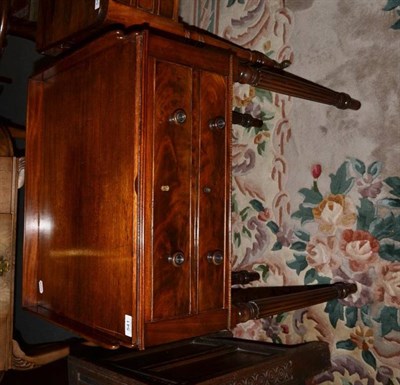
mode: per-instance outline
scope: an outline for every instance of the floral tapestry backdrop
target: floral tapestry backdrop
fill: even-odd
[[[264,120],[263,128],[249,129],[233,126],[233,188],[232,226],[234,245],[233,268],[255,270],[262,276],[253,286],[329,283],[340,281],[355,282],[359,291],[344,300],[336,300],[308,308],[238,325],[234,331],[237,337],[291,344],[320,339],[329,343],[332,356],[332,369],[314,378],[314,384],[371,384],[400,385],[400,83],[400,31],[391,28],[398,18],[395,7],[388,7],[385,0],[197,0],[182,2],[182,14],[187,23],[197,25],[243,46],[258,50],[279,61],[289,59],[293,63],[289,71],[336,90],[346,92],[363,102],[360,111],[343,111],[332,107],[279,95],[247,86],[235,85],[233,105],[236,109]]]

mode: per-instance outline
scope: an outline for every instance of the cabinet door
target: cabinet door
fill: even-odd
[[[191,235],[193,231],[192,216],[193,207],[192,184],[193,166],[192,143],[192,107],[191,103],[192,83],[192,72],[190,67],[160,60],[152,59],[149,65],[154,76],[153,82],[154,86],[153,103],[154,107],[152,140],[153,146],[153,178],[152,182],[153,194],[153,219],[152,282],[152,302],[149,317],[152,321],[188,315],[191,311],[191,270],[192,260]]]
[[[229,311],[229,220],[230,182],[229,129],[219,126],[214,129],[214,123],[231,113],[231,84],[229,76],[229,55],[157,36],[150,36],[148,49],[147,72],[145,139],[143,162],[145,166],[146,218],[152,218],[151,224],[145,221],[144,261],[146,274],[145,279],[145,338],[148,345],[162,343],[217,331],[228,327]],[[225,125],[230,126],[230,119]]]
[[[226,104],[229,96],[226,77],[209,71],[200,71],[200,129],[199,189],[198,200],[199,204],[198,213],[198,245],[199,265],[198,304],[200,312],[215,309],[222,309],[225,304],[225,273],[229,256],[226,245],[227,239],[226,222],[229,198],[229,168],[227,164],[229,160],[226,143],[226,135],[231,133],[226,125]]]

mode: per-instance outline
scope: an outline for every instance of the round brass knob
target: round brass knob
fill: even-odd
[[[182,109],[178,109],[170,116],[169,121],[178,125],[181,125],[186,122],[187,116],[186,112]]]
[[[225,128],[226,124],[224,117],[219,116],[209,121],[209,127],[211,130],[218,129],[216,130],[221,130]]]
[[[208,253],[207,258],[208,262],[218,266],[222,264],[224,260],[224,257],[222,251],[218,250],[211,252]]]
[[[179,251],[177,252],[176,252],[172,255],[168,256],[168,262],[175,266],[176,267],[180,267],[185,261],[185,257],[183,253]]]

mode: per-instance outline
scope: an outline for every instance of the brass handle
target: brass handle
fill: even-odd
[[[10,264],[9,261],[4,259],[4,257],[1,257],[0,260],[0,276],[1,276],[5,273],[9,272],[10,268]]]
[[[207,258],[208,262],[217,266],[222,264],[224,260],[224,257],[222,251],[218,250],[211,252],[208,253]]]
[[[225,128],[226,124],[224,117],[219,116],[209,121],[209,128],[212,130],[216,129],[221,130],[222,130]]]
[[[183,253],[184,252],[177,251],[179,252],[176,252],[172,255],[168,256],[168,262],[172,264],[172,265],[176,267],[180,267],[185,261],[185,257]]]
[[[169,118],[169,122],[174,123],[178,125],[181,125],[186,122],[187,116],[186,112],[182,109],[177,109]]]

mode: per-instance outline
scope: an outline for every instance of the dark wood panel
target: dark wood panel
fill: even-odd
[[[75,0],[71,1],[55,0],[40,0],[39,5],[36,41],[40,51],[48,46],[57,43],[66,43],[65,39],[87,30],[102,23],[105,18],[108,5],[108,0]]]
[[[152,184],[154,190],[153,195],[153,227],[152,274],[153,289],[152,298],[152,320],[168,318],[191,314],[191,277],[193,254],[192,245],[193,219],[192,215],[193,203],[192,178],[196,172],[193,168],[192,139],[192,108],[191,104],[192,88],[192,69],[186,66],[155,60],[149,68],[150,73],[154,71],[154,100],[150,103],[154,106],[153,159],[154,174]],[[170,121],[178,109],[187,116],[183,123],[177,123]],[[176,253],[181,253],[185,261],[180,265],[174,264],[172,258],[176,258]]]
[[[227,203],[229,199],[226,193],[226,186],[230,184],[229,177],[225,171],[229,170],[228,159],[228,149],[226,145],[226,139],[230,132],[226,124],[226,106],[228,82],[226,77],[218,74],[206,71],[200,71],[200,125],[201,129],[200,142],[199,204],[198,214],[199,268],[199,311],[222,308],[225,306],[225,270],[228,266],[229,254],[225,247],[227,231],[225,231]],[[223,128],[221,122],[225,122]],[[208,284],[213,281],[213,285]]]

